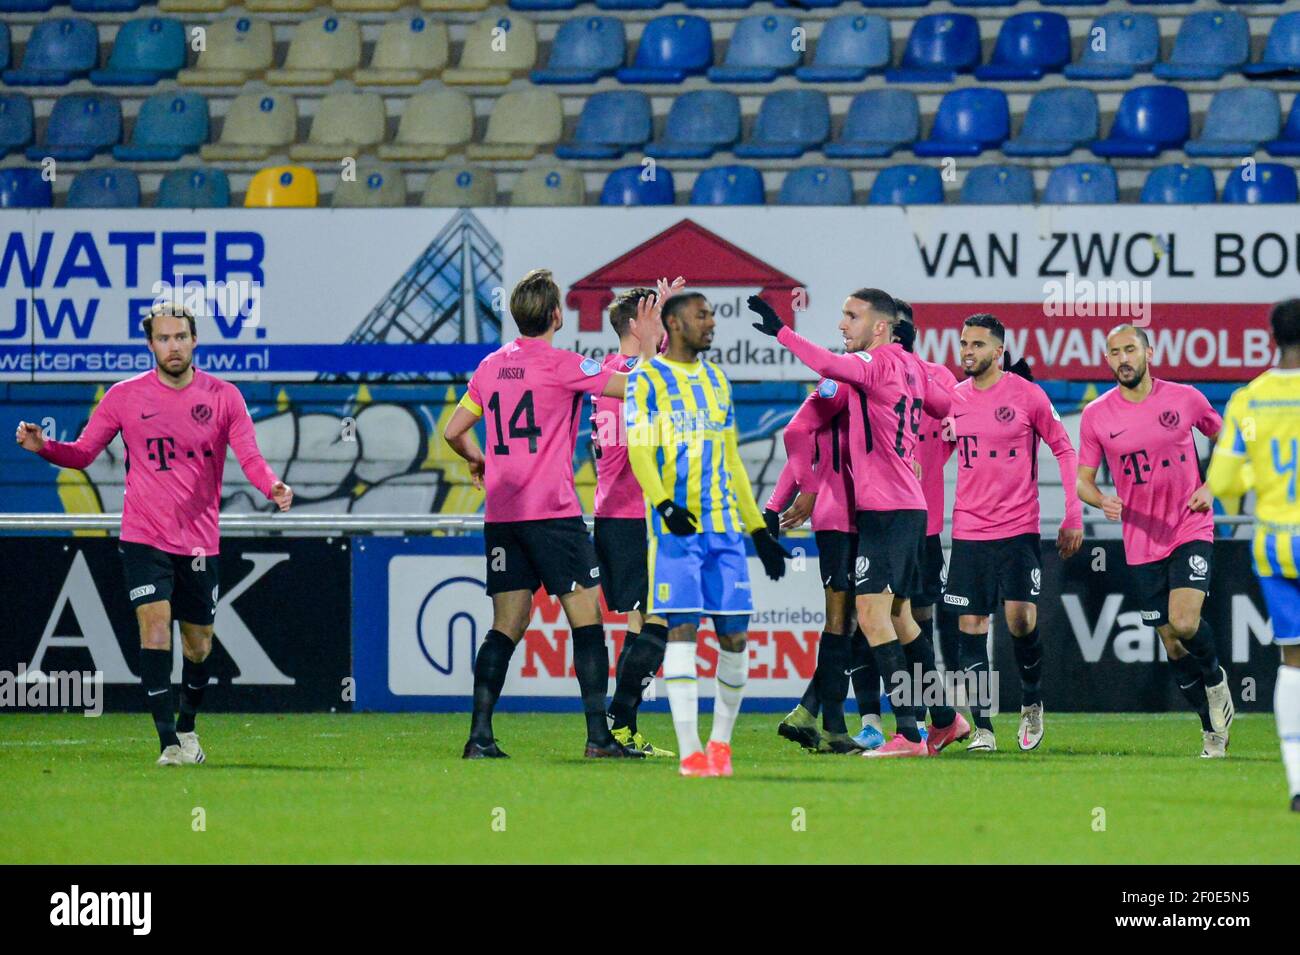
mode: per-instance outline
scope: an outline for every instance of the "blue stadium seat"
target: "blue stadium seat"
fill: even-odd
[[[1033,204],[1035,196],[1035,190],[1032,172],[1025,166],[992,164],[974,167],[967,174],[960,193],[960,202],[967,204],[991,204],[1016,205]]]
[[[1097,18],[1089,29],[1079,61],[1064,67],[1065,77],[1074,80],[1113,79],[1129,79],[1137,73],[1151,70],[1159,55],[1160,38],[1158,22],[1153,15],[1145,13],[1111,13]],[[1104,40],[1101,50],[1095,47]]]
[[[1085,147],[1099,136],[1099,110],[1096,94],[1086,88],[1066,87],[1045,90],[1035,94],[1031,100],[1019,135],[1002,145],[1002,152],[1009,156],[1067,156],[1075,149]]]
[[[603,16],[590,16],[571,19],[562,24],[557,32],[546,68],[533,70],[529,76],[534,84],[570,83],[593,83],[603,76],[611,74],[623,65],[626,53],[626,36],[623,22],[619,18]]]
[[[129,169],[117,168],[84,170],[76,175],[69,189],[66,205],[70,208],[137,208],[140,204],[140,184],[137,175]]]
[[[173,170],[165,175],[160,182],[155,201],[156,206],[162,208],[224,208],[230,206],[230,185],[226,172],[216,168],[184,168]]]
[[[1207,166],[1182,164],[1171,164],[1152,169],[1144,184],[1140,199],[1141,203],[1164,204],[1189,204],[1212,203],[1216,201],[1216,189],[1212,171]]]
[[[1259,62],[1249,63],[1242,67],[1242,72],[1250,78],[1267,78],[1293,76],[1300,72],[1300,11],[1280,15],[1273,23],[1268,35],[1263,53]]]
[[[649,140],[653,132],[651,104],[646,94],[639,91],[612,90],[594,94],[586,100],[578,120],[573,142],[556,146],[555,152],[558,157],[568,159],[616,159],[629,149],[640,148]]]
[[[920,127],[919,105],[915,94],[905,90],[877,89],[858,93],[850,103],[840,138],[827,144],[822,151],[829,158],[885,158],[901,147],[909,145],[919,137]]]
[[[671,172],[661,167],[655,170],[653,179],[643,181],[644,166],[638,165],[613,170],[608,176],[601,191],[600,204],[605,205],[635,206],[640,205],[672,205],[675,201],[675,189]]]
[[[1091,148],[1094,154],[1103,157],[1154,157],[1165,149],[1181,147],[1188,137],[1190,130],[1189,98],[1184,90],[1168,86],[1143,86],[1128,90],[1122,98],[1107,138],[1094,142]]]
[[[684,0],[686,6],[690,8],[711,9],[731,9],[748,8],[753,4],[754,0]]]
[[[101,70],[92,70],[89,75],[90,81],[97,85],[152,85],[165,78],[172,78],[185,66],[187,54],[185,28],[179,19],[154,17],[133,20],[123,23],[118,32],[106,68]]]
[[[1010,123],[1009,107],[1006,94],[999,89],[981,88],[967,88],[946,93],[940,102],[929,138],[915,143],[912,148],[915,155],[931,157],[979,155],[983,150],[997,147],[1009,137]]]
[[[1002,6],[1014,6],[1019,0],[950,0],[952,5],[958,7],[979,7]]]
[[[750,139],[734,147],[735,156],[746,158],[798,158],[806,151],[821,146],[830,136],[830,112],[828,99],[824,93],[814,90],[784,90],[769,94],[762,102]]]
[[[147,0],[71,0],[71,7],[74,11],[94,13],[133,12],[140,8]]]
[[[665,5],[668,0],[596,0],[596,6],[600,9],[620,11],[633,10],[649,10],[658,9]]]
[[[853,201],[853,184],[850,172],[842,167],[810,166],[791,170],[786,176],[782,184],[777,201],[780,205],[851,205]]]
[[[1113,204],[1118,202],[1118,184],[1114,169],[1107,165],[1096,163],[1073,163],[1055,167],[1050,172],[1042,198],[1043,204]]]
[[[620,68],[616,74],[618,81],[626,83],[681,83],[687,76],[705,73],[712,61],[712,35],[709,22],[702,17],[691,15],[669,15],[655,18],[646,23],[631,67]]]
[[[952,83],[958,73],[969,73],[978,65],[981,53],[981,44],[978,21],[968,13],[926,15],[916,21],[908,38],[900,67],[886,71],[886,82],[919,83]]]
[[[47,12],[55,6],[56,0],[0,0],[0,13],[33,12]]]
[[[156,93],[142,104],[133,129],[130,143],[113,147],[113,157],[120,161],[176,161],[186,154],[197,151],[201,145],[207,142],[209,133],[209,109],[207,100],[201,95],[193,92]]]
[[[881,16],[873,14],[850,14],[834,17],[826,22],[817,41],[812,65],[796,68],[795,75],[799,80],[807,82],[859,82],[869,74],[883,70],[889,65],[891,57],[891,40],[888,22]]]
[[[862,5],[869,8],[885,8],[918,7],[930,5],[931,0],[862,0]]]
[[[4,82],[9,85],[53,86],[66,84],[95,68],[98,61],[98,37],[95,25],[89,20],[78,18],[61,18],[41,22],[35,26],[25,47],[21,67],[3,71]]]
[[[577,5],[577,0],[509,0],[510,8],[521,11],[566,11],[575,9]]]
[[[692,189],[690,201],[694,205],[760,205],[765,203],[764,185],[761,172],[753,167],[741,165],[728,165],[703,170],[698,176]]]
[[[800,9],[827,8],[832,8],[840,5],[845,0],[774,0],[774,6],[781,7],[795,7]]]
[[[908,164],[886,167],[880,171],[871,187],[868,198],[868,205],[900,205],[935,204],[944,202],[942,180],[938,169],[921,165]]]
[[[1154,73],[1158,78],[1170,80],[1219,80],[1226,72],[1239,70],[1247,61],[1249,55],[1250,33],[1246,18],[1235,10],[1193,12],[1185,17],[1180,27],[1169,61],[1154,65]]]
[[[1100,6],[1110,1],[1108,0],[1039,0],[1045,6]]]
[[[1265,148],[1272,156],[1300,156],[1300,95],[1293,100],[1288,116],[1286,124],[1279,138],[1265,144]]]
[[[56,101],[50,115],[45,132],[46,143],[29,147],[26,152],[28,160],[38,160],[48,156],[60,161],[83,161],[121,142],[122,116],[119,100],[108,94],[66,94]]]
[[[0,71],[7,69],[11,66],[12,49],[10,28],[7,23],[0,22]]]
[[[739,138],[741,131],[741,115],[739,101],[735,94],[719,90],[700,90],[690,92],[674,99],[665,124],[663,138],[652,142],[644,148],[647,155],[657,158],[710,158],[717,150],[730,148]]]
[[[52,184],[43,178],[41,169],[26,167],[8,167],[0,170],[0,208],[47,208],[53,205]]]
[[[709,69],[707,73],[710,82],[753,83],[770,82],[780,75],[792,72],[799,64],[801,57],[792,40],[799,21],[790,16],[771,14],[746,17],[738,22],[729,43],[723,64]]]
[[[1251,204],[1296,203],[1298,198],[1297,177],[1293,167],[1278,163],[1256,163],[1253,167],[1239,166],[1233,169],[1225,184],[1222,197],[1224,203]]]
[[[33,107],[31,101],[21,93],[0,94],[0,159],[14,152],[22,153],[33,141],[35,124]]]
[[[976,68],[975,75],[979,81],[1032,80],[1041,79],[1046,73],[1059,72],[1070,62],[1071,46],[1068,18],[1058,13],[1050,12],[1019,13],[1007,18],[1000,29],[992,56],[988,64]]]
[[[1264,144],[1277,138],[1281,127],[1281,109],[1277,93],[1269,89],[1257,87],[1241,87],[1221,90],[1215,93],[1209,106],[1200,138],[1188,141],[1183,150],[1190,156],[1239,156],[1252,154]]]

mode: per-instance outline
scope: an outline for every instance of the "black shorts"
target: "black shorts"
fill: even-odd
[[[125,581],[129,600],[133,608],[159,601],[170,601],[173,620],[204,626],[213,624],[219,589],[218,560],[217,555],[197,556],[172,554],[141,543],[119,541],[118,549],[123,561]]]
[[[1131,565],[1130,569],[1134,577],[1142,620],[1147,625],[1154,628],[1168,624],[1169,593],[1174,589],[1189,588],[1208,594],[1211,580],[1213,544],[1207,541],[1191,541],[1178,546],[1165,559],[1143,564]]]
[[[946,607],[956,613],[983,616],[997,612],[1004,601],[1022,601],[1036,604],[1042,585],[1040,534],[1027,533],[1008,538],[995,540],[953,540],[943,601]]]
[[[928,517],[925,509],[890,511],[858,511],[856,516],[859,538],[855,566],[855,592],[860,595],[892,593],[900,597],[909,597],[915,591],[920,574],[920,558]]]
[[[620,613],[643,611],[647,605],[648,581],[647,554],[647,529],[645,518],[608,518],[596,517],[594,521],[594,545],[600,573],[600,581],[608,609]]]
[[[590,536],[582,517],[574,517],[511,522],[484,522],[485,555],[487,560],[487,595],[519,590],[533,592],[543,585],[551,596],[565,595],[578,587],[593,587],[599,583],[600,574]]]
[[[932,607],[941,600],[944,586],[945,569],[941,536],[937,534],[925,536],[922,545],[920,559],[920,572],[918,584],[912,596],[912,607],[917,608]]]
[[[817,543],[822,584],[825,588],[839,592],[851,592],[854,588],[853,576],[858,540],[855,533],[844,531],[815,531],[815,538]]]

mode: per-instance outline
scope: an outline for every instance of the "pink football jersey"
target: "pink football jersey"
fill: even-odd
[[[596,395],[593,400],[592,435],[596,474],[596,489],[594,505],[594,516],[608,518],[644,518],[646,514],[646,503],[640,486],[630,466],[623,409],[624,399]],[[634,369],[639,361],[639,357],[613,353],[604,359],[602,367],[617,373],[627,373]]]
[[[917,437],[917,460],[921,467],[921,484],[927,507],[927,537],[943,532],[945,517],[945,488],[944,467],[952,452],[953,445],[943,439],[943,416],[935,416],[926,412],[923,406]],[[919,363],[929,375],[931,385],[952,397],[957,384],[956,378],[946,366],[918,359]]]
[[[784,510],[796,490],[817,495],[811,519],[813,530],[851,531],[855,528],[852,476],[848,454],[849,440],[849,394],[853,389],[832,379],[822,379],[815,391],[809,395],[786,427],[783,437],[788,460],[767,507],[772,510]]]

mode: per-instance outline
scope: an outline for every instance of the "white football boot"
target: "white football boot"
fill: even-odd
[[[186,764],[180,745],[170,745],[163,749],[156,762],[157,766],[178,766]]]
[[[972,733],[971,740],[965,748],[966,752],[994,752],[997,748],[994,734],[991,730],[980,728],[975,728]]]
[[[196,732],[178,732],[178,737],[184,762],[188,764],[202,764],[206,758],[205,754],[200,745]]]
[[[1200,754],[1200,758],[1226,758],[1229,739],[1228,734],[1209,731],[1203,731],[1203,749]]]
[[[1021,717],[1018,734],[1018,745],[1021,751],[1030,751],[1038,747],[1044,736],[1043,707],[1040,703],[1021,707]]]
[[[1235,709],[1225,672],[1221,666],[1219,671],[1223,676],[1222,681],[1216,686],[1212,687],[1206,686],[1206,694],[1209,707],[1209,718],[1215,733],[1226,735],[1235,715]]]

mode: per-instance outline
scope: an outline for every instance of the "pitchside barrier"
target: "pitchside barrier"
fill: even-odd
[[[214,673],[218,687],[207,696],[212,710],[279,710],[468,711],[475,651],[491,625],[479,515],[230,515],[224,515]],[[99,673],[105,709],[139,709],[136,632],[114,539],[65,535],[70,531],[116,531],[120,516],[0,514],[0,530],[64,536],[0,537],[0,597],[6,610],[0,622],[0,673],[32,682],[42,673]],[[1119,540],[1088,539],[1077,556],[1063,563],[1045,536],[1039,618],[1044,642],[1043,683],[1049,708],[1061,711],[1164,711],[1184,708],[1155,632],[1142,622]],[[773,584],[751,554],[750,567],[756,610],[751,623],[747,710],[781,710],[801,694],[814,669],[824,614],[815,540],[809,534],[783,538],[794,555],[785,579]],[[1278,652],[1267,644],[1271,628],[1252,568],[1249,541],[1224,539],[1215,543],[1212,589],[1205,611],[1242,710],[1270,710]],[[529,629],[513,659],[501,707],[521,711],[578,709],[569,630],[558,601],[539,591]],[[1014,710],[1020,704],[1010,638],[994,619],[994,668],[1002,670],[1000,708]],[[699,648],[702,698],[710,699],[718,642],[706,621]],[[627,635],[624,615],[605,614],[612,662]],[[662,710],[667,700],[658,682],[646,706]],[[1250,517],[1220,517],[1220,525],[1249,524]],[[175,679],[180,673],[179,641],[175,641]],[[16,707],[0,693],[0,711]]]

